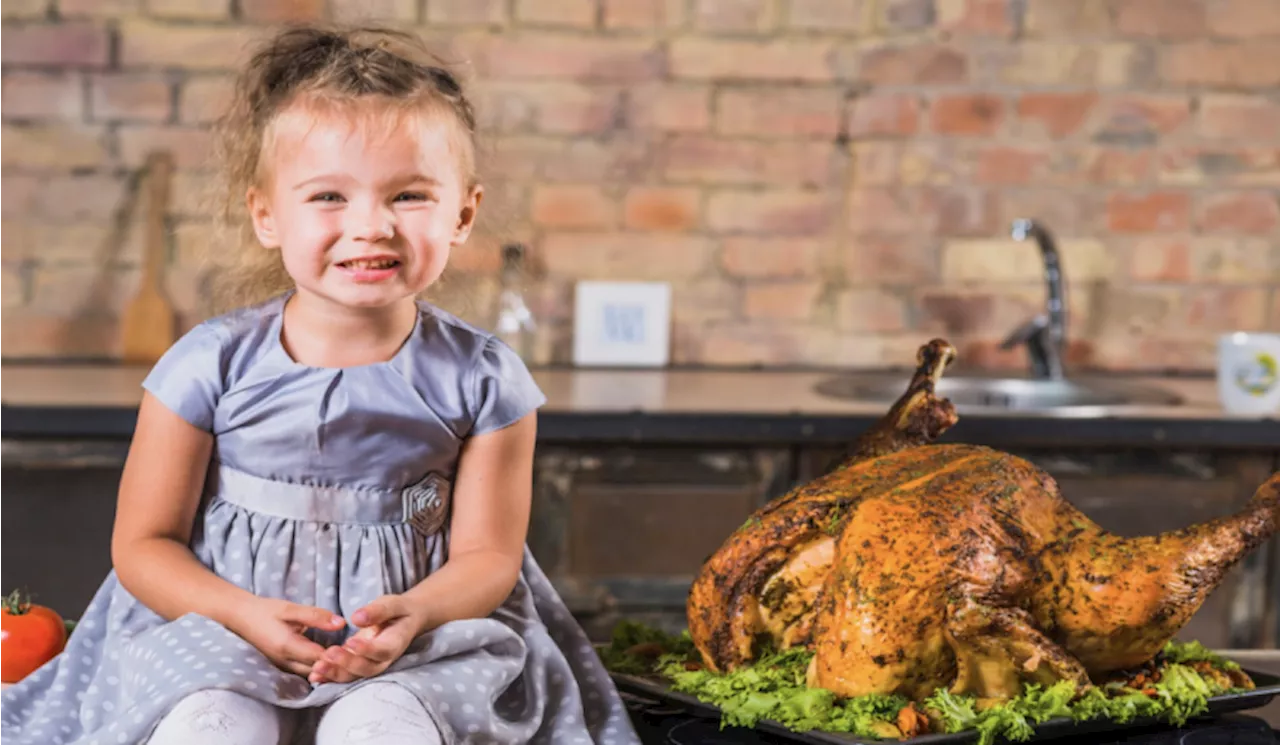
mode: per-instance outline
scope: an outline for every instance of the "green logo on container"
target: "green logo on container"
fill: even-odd
[[[1260,352],[1254,358],[1252,362],[1238,366],[1235,373],[1235,379],[1238,386],[1243,390],[1253,396],[1262,396],[1275,386],[1280,375],[1280,366],[1277,362],[1276,358],[1265,352]]]

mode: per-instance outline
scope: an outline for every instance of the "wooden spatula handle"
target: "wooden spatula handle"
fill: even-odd
[[[145,177],[148,195],[145,220],[142,272],[138,289],[130,303],[124,308],[121,320],[123,361],[133,364],[154,364],[173,343],[176,331],[174,307],[165,296],[163,288],[166,249],[165,216],[173,167],[172,155],[160,150],[148,156]]]
[[[174,166],[171,154],[165,151],[157,151],[150,154],[146,163],[148,188],[147,230],[144,251],[143,274],[141,280],[144,285],[151,285],[158,282],[163,271],[165,239],[165,213]]]

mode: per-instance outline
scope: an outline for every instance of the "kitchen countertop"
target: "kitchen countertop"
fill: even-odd
[[[819,381],[847,371],[823,370],[688,369],[628,370],[537,368],[532,372],[549,399],[540,413],[540,439],[545,442],[627,442],[753,444],[802,442],[816,445],[848,443],[886,411],[886,403],[832,399],[813,391]],[[1116,377],[1128,384],[1165,388],[1183,398],[1182,405],[1119,407],[1104,417],[1020,412],[961,413],[961,421],[943,439],[1029,446],[1150,446],[1272,450],[1280,447],[1280,421],[1226,416],[1217,402],[1215,382],[1210,377]],[[110,364],[49,364],[5,363],[0,369],[0,434],[7,439],[42,438],[129,438],[148,367]]]

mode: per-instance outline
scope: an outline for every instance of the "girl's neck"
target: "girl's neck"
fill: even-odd
[[[390,360],[403,345],[416,326],[417,304],[411,297],[388,306],[364,309],[346,307],[302,291],[296,291],[287,298],[284,306],[280,341],[291,358],[300,364],[317,367],[346,367],[373,364]]]

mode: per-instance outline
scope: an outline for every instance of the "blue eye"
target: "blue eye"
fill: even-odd
[[[334,192],[322,192],[311,197],[309,201],[326,202],[331,202],[335,203],[343,200],[342,196]]]
[[[397,195],[394,201],[424,201],[427,199],[427,195],[421,192],[404,192]]]

